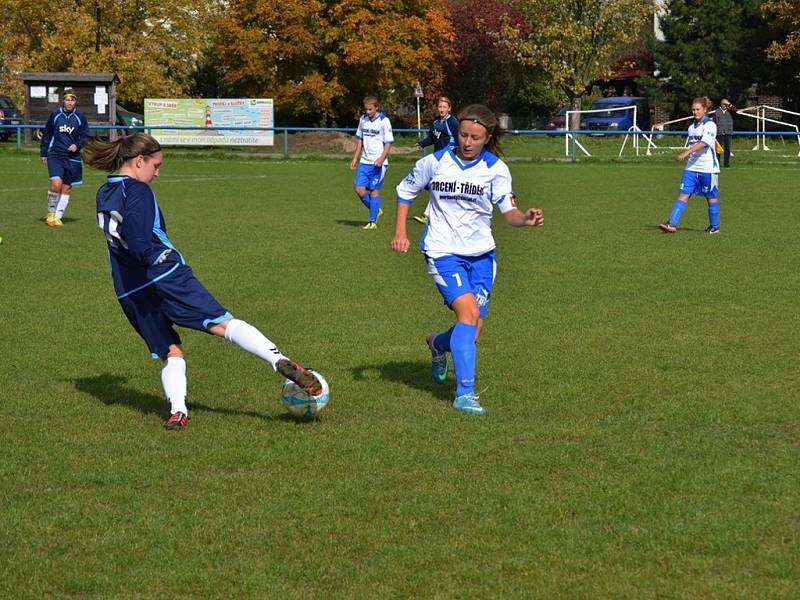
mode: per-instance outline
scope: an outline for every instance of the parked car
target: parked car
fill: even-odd
[[[569,104],[561,107],[557,113],[551,117],[548,123],[542,128],[551,131],[556,131],[558,132],[566,130],[566,113],[570,108]],[[555,133],[547,135],[556,135]]]
[[[116,107],[116,124],[125,127],[124,132],[119,132],[127,135],[143,131],[140,128],[144,126],[144,116],[140,114],[129,111],[118,105]]]
[[[0,124],[5,125],[17,125],[22,123],[22,116],[11,98],[4,96],[0,96]],[[0,141],[6,141],[14,131],[12,130],[4,129],[0,131]]]
[[[143,115],[129,111],[117,104],[116,107],[116,125],[120,127],[117,130],[118,135],[127,135],[142,131],[141,127],[144,127],[144,119]],[[102,137],[108,137],[108,128],[101,130],[94,130],[93,134]],[[33,134],[36,140],[41,140],[43,133],[43,129],[36,129]]]
[[[602,110],[603,112],[585,114],[581,124],[581,129],[599,131],[628,131],[634,124],[634,112],[632,107],[636,106],[636,124],[640,130],[647,131],[651,129],[649,105],[647,99],[642,97],[611,97],[599,99],[592,103],[591,110]],[[628,110],[612,110],[612,109],[631,108]]]

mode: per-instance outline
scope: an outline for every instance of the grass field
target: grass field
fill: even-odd
[[[800,254],[798,250],[800,167],[740,165],[721,176],[722,235],[707,238],[704,202],[693,199],[675,236],[656,229],[674,201],[681,168],[678,164],[511,164],[521,206],[542,206],[547,222],[542,230],[515,230],[496,219],[499,273],[478,359],[478,389],[490,415],[475,418],[450,409],[454,385],[438,387],[430,379],[424,335],[452,322],[416,253],[391,254],[393,189],[411,162],[393,161],[386,187],[387,213],[378,232],[361,231],[366,213],[352,192],[347,161],[252,160],[168,154],[155,188],[172,238],[201,279],[234,314],[258,326],[288,354],[323,372],[333,388],[332,402],[319,421],[299,424],[287,417],[279,399],[280,381],[264,364],[222,340],[187,330],[183,336],[189,369],[191,422],[184,433],[164,432],[159,370],[117,307],[94,211],[94,192],[104,176],[89,169],[60,231],[44,225],[46,173],[33,153],[0,153],[0,286],[2,357],[0,364],[0,597],[511,598],[796,598],[800,592],[799,339]]]

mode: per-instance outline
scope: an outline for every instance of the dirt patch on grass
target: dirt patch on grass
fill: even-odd
[[[299,132],[288,134],[288,148],[290,154],[351,154],[355,151],[357,139],[355,135],[342,132]],[[394,155],[416,151],[411,147],[395,147],[391,150]],[[275,142],[277,148],[283,142],[277,134]]]

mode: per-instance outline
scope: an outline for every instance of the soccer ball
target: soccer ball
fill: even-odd
[[[282,401],[291,414],[298,417],[309,418],[313,417],[323,410],[328,403],[330,395],[329,385],[325,379],[319,372],[309,369],[319,380],[322,385],[322,390],[320,394],[316,396],[312,396],[299,387],[298,385],[290,380],[286,379],[283,385],[282,392]]]

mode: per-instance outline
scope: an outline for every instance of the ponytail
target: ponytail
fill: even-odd
[[[151,136],[143,133],[137,133],[130,136],[124,136],[114,141],[95,139],[87,144],[84,159],[87,164],[99,170],[110,172],[118,171],[125,162],[138,156],[148,156],[162,150],[157,140]]]

